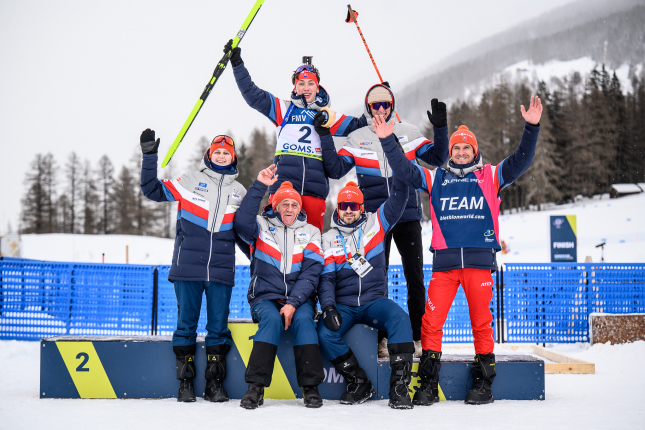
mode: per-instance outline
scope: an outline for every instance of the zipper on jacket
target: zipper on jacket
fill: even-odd
[[[463,251],[463,248],[460,248],[461,252],[461,256],[462,270],[464,267]]]
[[[302,157],[303,169],[302,185],[301,190],[301,197],[304,193],[304,188],[306,172],[305,159],[305,157]]]
[[[388,161],[386,156],[385,155],[384,150],[383,152],[384,164],[385,168],[385,172],[386,186],[388,194],[388,198],[390,195],[389,183],[388,178]]]
[[[286,270],[288,262],[288,257],[287,236],[287,227],[285,224],[284,232],[284,236],[285,260],[284,264],[283,275],[283,281],[285,285],[285,296],[288,300],[288,287],[286,281]]]
[[[179,260],[181,251],[181,247],[185,238],[185,235],[182,239],[178,248],[178,254],[177,258],[176,265],[179,266]]]
[[[213,232],[216,221],[218,215],[221,197],[221,191],[222,183],[225,175],[221,175],[220,180],[218,187],[218,191],[216,207],[211,226],[210,245],[209,257],[207,265],[207,280],[210,281],[210,263],[212,256],[212,248]]]
[[[254,298],[255,298],[255,292],[254,294],[255,289],[255,285],[257,280],[257,274],[253,279],[252,288],[251,297]]]
[[[360,302],[360,298],[362,290],[362,287],[361,278],[359,275],[359,289],[358,302],[358,306],[361,306]]]

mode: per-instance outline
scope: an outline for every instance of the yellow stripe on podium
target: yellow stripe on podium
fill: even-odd
[[[296,397],[283,368],[276,354],[271,386],[265,388],[264,397],[270,399],[295,399]],[[244,364],[248,367],[248,363],[251,353],[253,345],[253,341],[249,338],[255,334],[259,324],[228,324],[232,334],[233,340],[243,360]]]
[[[117,398],[112,386],[92,342],[55,342],[78,392],[81,398]]]

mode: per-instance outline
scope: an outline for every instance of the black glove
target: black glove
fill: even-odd
[[[140,137],[140,143],[143,154],[156,154],[158,151],[158,147],[160,142],[160,138],[155,140],[155,131],[148,128],[143,131]]]
[[[227,42],[227,43],[224,48],[224,52],[225,54],[231,51],[230,61],[233,66],[237,66],[243,62],[242,58],[241,57],[241,48],[237,47],[233,48],[232,47],[233,40],[232,39]]]
[[[328,114],[323,111],[318,111],[313,119],[315,131],[317,132],[319,136],[323,136],[330,135],[330,128],[325,127],[322,125],[328,121]]]
[[[443,102],[439,102],[436,98],[431,100],[431,104],[432,114],[429,110],[427,113],[428,117],[433,126],[439,128],[447,126],[447,119],[446,104]]]
[[[329,330],[333,331],[337,331],[340,329],[342,322],[342,317],[338,310],[337,310],[335,306],[331,305],[326,307],[323,311],[323,319],[324,323]]]

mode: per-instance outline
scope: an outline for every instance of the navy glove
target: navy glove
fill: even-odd
[[[232,47],[233,40],[231,38],[227,43],[224,48],[224,52],[225,54],[231,51],[230,61],[233,66],[237,66],[243,62],[242,58],[241,57],[241,48],[237,47],[233,48]]]
[[[427,113],[429,120],[435,128],[439,128],[447,126],[447,119],[446,104],[443,102],[439,102],[436,98],[431,100],[431,105],[432,113],[428,110]]]
[[[337,310],[335,306],[331,305],[326,307],[323,311],[323,319],[324,323],[329,330],[333,331],[337,331],[340,329],[342,322],[342,317],[338,310]]]
[[[328,116],[326,112],[322,111],[318,111],[313,119],[315,131],[317,132],[319,136],[323,136],[330,135],[330,128],[324,127],[323,128],[323,124],[327,122]]]
[[[143,131],[140,137],[140,143],[143,154],[156,154],[158,151],[158,147],[160,142],[160,138],[155,140],[155,131],[148,128]]]

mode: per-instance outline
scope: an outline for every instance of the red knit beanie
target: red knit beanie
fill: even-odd
[[[363,193],[358,187],[356,183],[352,181],[349,181],[344,188],[342,188],[338,194],[337,199],[337,203],[346,202],[355,202],[363,205],[364,201]],[[364,211],[364,209],[361,205],[361,210]]]
[[[471,145],[474,151],[475,157],[479,156],[478,155],[478,147],[476,138],[474,134],[469,130],[467,126],[461,125],[457,130],[451,137],[449,143],[449,155],[452,156],[452,149],[455,143],[465,143]]]
[[[235,161],[235,151],[234,142],[232,138],[228,136],[224,135],[217,135],[213,140],[208,151],[209,160],[213,153],[217,149],[225,149],[229,151]]]
[[[302,206],[302,200],[300,194],[294,190],[291,182],[285,180],[281,185],[279,189],[275,192],[272,198],[272,207],[274,211],[278,205],[282,200],[287,199],[292,199],[298,202],[301,208]]]

